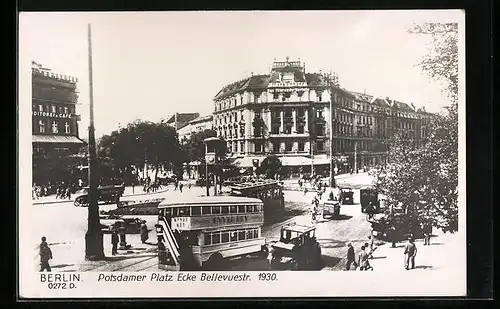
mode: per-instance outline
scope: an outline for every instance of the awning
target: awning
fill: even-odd
[[[234,160],[234,164],[238,167],[242,168],[246,168],[253,167],[253,160],[256,159],[260,161],[261,163],[264,158],[265,157],[253,157],[250,156],[246,157],[238,158]]]
[[[287,157],[285,156],[280,158],[283,166],[300,166],[311,165],[311,159],[306,157],[299,156]]]
[[[75,136],[53,135],[33,135],[32,138],[32,142],[35,143],[58,143],[65,144],[63,143],[70,144],[85,144],[82,140]]]

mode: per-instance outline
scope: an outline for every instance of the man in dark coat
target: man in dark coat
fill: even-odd
[[[119,241],[119,237],[117,233],[116,229],[114,229],[112,235],[111,234],[112,251],[112,255],[116,255],[117,253],[117,249]]]
[[[148,229],[146,224],[145,221],[141,224],[140,229],[141,242],[144,243],[148,240],[149,236],[148,233]]]
[[[39,251],[40,259],[40,270],[41,272],[45,270],[48,272],[51,272],[51,268],[49,264],[49,260],[53,258],[51,250],[48,245],[46,241],[46,237],[42,237],[41,239],[42,241],[40,245]]]
[[[415,257],[417,253],[417,249],[412,238],[410,236],[408,244],[406,244],[404,253],[405,257],[405,269],[409,271],[409,268],[414,269],[415,267]]]
[[[346,270],[350,270],[352,264],[355,267],[357,267],[357,264],[355,260],[355,254],[354,249],[351,243],[348,243],[347,259],[346,266]]]

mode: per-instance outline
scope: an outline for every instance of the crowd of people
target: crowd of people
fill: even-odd
[[[34,184],[32,188],[32,199],[35,200],[39,199],[41,197],[49,196],[55,194],[57,199],[71,199],[71,194],[75,193],[78,190],[82,188],[83,184],[80,179],[79,183],[61,181],[54,184],[50,183],[46,185],[42,186]]]

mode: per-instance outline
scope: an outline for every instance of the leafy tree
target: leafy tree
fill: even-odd
[[[111,134],[103,136],[99,141],[98,154],[100,158],[112,158],[113,165],[121,172],[131,172],[131,166],[135,166],[136,169],[141,168],[146,163],[154,167],[155,171],[155,175],[154,179],[156,179],[160,167],[169,168],[174,168],[182,163],[182,152],[175,129],[163,122],[157,123],[139,120],[136,121],[119,130],[111,132]]]
[[[207,129],[207,130],[196,132],[191,133],[189,139],[185,140],[182,147],[185,155],[185,162],[190,162],[197,161],[202,163],[202,166],[205,162],[205,146],[204,141],[206,138],[215,137],[217,136],[217,132],[211,129]],[[227,146],[225,142],[220,142],[218,145],[216,152],[219,158],[225,158],[227,153]]]
[[[388,164],[378,176],[377,185],[386,197],[386,204],[393,210],[399,208],[406,217],[415,217],[422,221],[431,223],[445,232],[454,232],[458,230],[458,43],[458,24],[433,24],[416,25],[409,32],[432,36],[431,48],[418,65],[433,79],[443,84],[443,91],[450,97],[451,105],[445,108],[444,112],[433,116],[429,128],[429,133],[424,143],[417,147],[417,143],[404,139],[404,132],[397,133],[391,142],[389,149]]]
[[[265,158],[262,162],[260,166],[257,171],[258,174],[264,175],[268,178],[273,178],[278,174],[281,172],[282,165],[281,161],[277,156],[271,155]]]

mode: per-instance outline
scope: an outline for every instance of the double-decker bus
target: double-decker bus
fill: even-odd
[[[212,196],[210,197],[199,197],[188,200],[166,200],[159,204],[159,214],[157,228],[159,244],[159,268],[171,270],[191,270],[202,269],[224,270],[224,262],[228,258],[258,253],[268,254],[265,238],[261,236],[261,228],[264,222],[263,203],[260,199],[253,198],[226,196]]]

